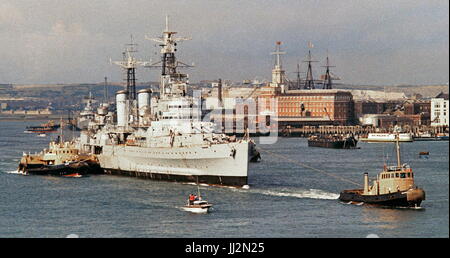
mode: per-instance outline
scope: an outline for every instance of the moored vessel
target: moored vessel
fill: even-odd
[[[449,140],[449,136],[445,134],[439,134],[433,135],[429,133],[424,133],[422,134],[418,134],[418,135],[413,137],[414,139],[414,141],[447,141]]]
[[[72,125],[72,127],[76,127],[76,128],[81,130],[85,130],[87,129],[90,122],[94,120],[94,118],[95,114],[93,105],[94,101],[94,99],[92,96],[92,92],[89,92],[89,96],[85,99],[86,104],[84,108],[80,113],[76,120],[76,125]]]
[[[24,154],[21,159],[19,164],[18,171],[23,174],[41,175],[70,176],[92,174],[96,174],[103,173],[97,161],[95,156],[81,154],[73,142],[62,142],[64,141],[56,142],[53,141],[49,143],[49,148],[45,149],[41,152],[36,154]]]
[[[308,146],[311,147],[322,147],[326,148],[345,149],[351,149],[356,148],[358,140],[352,135],[351,136],[333,135],[313,135],[308,138]]]
[[[395,142],[397,137],[397,133],[369,133],[367,137],[365,138],[360,138],[360,141],[367,142]],[[415,140],[414,139],[411,133],[399,133],[398,136],[400,142],[412,142]]]
[[[127,75],[126,89],[116,92],[116,121],[107,120],[104,114],[96,113],[93,123],[89,123],[88,130],[82,131],[77,141],[80,150],[86,153],[92,153],[98,158],[100,165],[107,174],[123,175],[147,179],[183,182],[196,182],[216,185],[243,186],[248,185],[248,172],[249,160],[253,157],[259,159],[253,142],[246,138],[239,139],[224,134],[215,132],[216,125],[211,122],[202,121],[201,114],[201,99],[195,96],[188,95],[189,89],[189,82],[188,75],[177,71],[178,67],[185,65],[175,59],[175,54],[177,42],[189,39],[175,36],[176,32],[170,30],[166,19],[166,28],[163,32],[162,37],[148,39],[160,43],[162,58],[158,63],[150,64],[136,60],[133,55],[135,51],[134,44],[129,44],[125,53],[123,61],[112,62],[125,70]],[[161,68],[159,95],[153,97],[151,89],[136,90],[135,70],[139,65],[149,67],[156,67]]]
[[[60,126],[60,125],[54,123],[54,121],[49,121],[49,122],[42,124],[38,126],[27,126],[25,132],[28,133],[37,133],[41,134],[53,132],[56,132]]]
[[[425,200],[425,192],[423,189],[416,186],[414,180],[414,173],[409,165],[401,163],[400,154],[400,149],[399,136],[397,135],[396,145],[397,161],[397,165],[393,166],[389,166],[385,165],[383,170],[373,182],[373,185],[369,186],[369,180],[368,173],[364,173],[364,189],[357,189],[345,190],[340,193],[339,200],[346,202],[371,204],[396,207],[419,207],[422,201]]]

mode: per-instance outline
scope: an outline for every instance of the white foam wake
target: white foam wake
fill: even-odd
[[[255,192],[266,195],[284,197],[306,198],[317,199],[322,199],[333,200],[338,199],[339,195],[340,194],[331,193],[317,189],[310,189],[308,190],[286,191],[263,190],[257,190],[253,191]]]
[[[5,173],[12,174],[24,175],[24,173],[20,171],[16,170],[12,171],[5,171]]]

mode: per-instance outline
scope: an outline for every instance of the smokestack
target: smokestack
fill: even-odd
[[[368,172],[364,173],[364,194],[367,194],[369,191],[369,182],[368,173],[366,173]]]
[[[117,125],[121,127],[124,127],[128,125],[127,99],[128,95],[128,91],[123,90],[116,92],[117,121]]]
[[[143,89],[138,92],[138,96],[139,120],[139,124],[142,125],[143,123],[143,119],[146,113],[150,108],[151,102],[151,93],[152,93],[151,89]]]

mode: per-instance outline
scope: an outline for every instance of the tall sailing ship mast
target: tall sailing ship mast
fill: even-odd
[[[308,63],[307,64],[307,71],[305,80],[304,89],[315,89],[314,79],[313,77],[312,68],[312,64],[313,62],[317,62],[312,59],[311,50],[313,47],[313,45],[310,41],[308,45],[309,47],[307,58],[308,59],[302,62]]]
[[[330,70],[331,67],[336,67],[330,65],[328,52],[327,50],[326,64],[325,66],[321,66],[326,68],[325,74],[321,76],[323,80],[322,82],[323,86],[323,89],[333,89],[333,85],[334,85],[333,81],[336,80],[340,80],[340,78],[333,74]]]
[[[335,66],[330,66],[329,62],[329,58],[327,54],[326,61],[326,65],[324,66],[323,67],[327,68],[324,76],[323,89],[332,89],[333,87],[332,77],[331,76],[329,67],[330,68]]]

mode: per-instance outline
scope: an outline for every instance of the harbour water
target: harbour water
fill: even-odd
[[[291,237],[365,237],[371,233],[381,237],[449,237],[449,142],[415,142],[402,144],[402,160],[409,163],[415,172],[415,183],[426,190],[426,198],[421,209],[392,209],[352,205],[339,202],[337,198],[342,189],[356,188],[353,184],[340,179],[348,179],[362,184],[364,171],[373,177],[382,169],[384,152],[393,161],[393,145],[384,143],[357,143],[362,149],[342,150],[307,147],[306,138],[279,138],[276,144],[259,146],[262,150],[263,162],[250,164],[249,181],[250,189],[241,189],[201,186],[202,195],[215,205],[211,214],[201,215],[186,213],[180,209],[189,193],[197,193],[196,185],[145,180],[133,178],[103,175],[80,178],[66,178],[39,176],[23,176],[14,173],[22,153],[39,151],[46,147],[51,137],[56,138],[56,134],[45,137],[23,133],[25,126],[40,122],[22,122],[0,121],[0,237],[65,237],[72,234],[82,237]],[[429,151],[429,157],[419,157],[420,151]],[[305,164],[319,170],[312,170],[301,166],[297,163]],[[320,171],[337,175],[341,178],[334,177]],[[282,159],[278,155],[285,157],[295,163]]]

